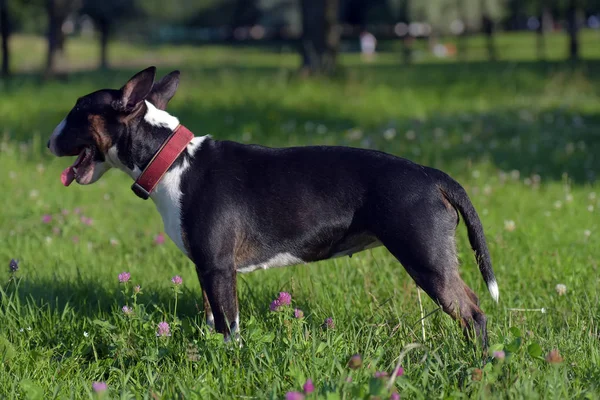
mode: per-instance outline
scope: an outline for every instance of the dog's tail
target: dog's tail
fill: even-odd
[[[483,229],[480,219],[475,209],[464,188],[457,182],[446,174],[442,173],[438,180],[438,184],[443,195],[461,214],[465,222],[468,232],[468,237],[472,248],[475,253],[476,260],[484,280],[493,299],[498,303],[499,295],[499,288],[493,271],[492,264]]]

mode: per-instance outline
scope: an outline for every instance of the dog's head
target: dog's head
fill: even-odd
[[[110,167],[118,167],[131,174],[137,169],[143,169],[163,141],[178,124],[178,120],[164,111],[169,101],[175,94],[179,81],[179,71],[173,71],[155,84],[156,67],[150,67],[133,76],[121,89],[105,89],[94,92],[79,98],[73,108],[54,130],[48,142],[48,147],[55,156],[78,156],[74,163],[64,171],[60,179],[66,187],[74,180],[81,184],[90,184],[97,181]]]

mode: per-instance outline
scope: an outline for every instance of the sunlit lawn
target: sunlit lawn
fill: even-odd
[[[373,377],[377,371],[391,373],[400,361],[404,373],[392,386],[404,398],[460,397],[597,398],[600,394],[600,278],[599,274],[600,188],[596,182],[600,167],[600,63],[590,59],[578,65],[521,61],[442,63],[424,60],[413,67],[398,64],[395,55],[383,54],[375,65],[363,65],[356,55],[343,56],[345,75],[333,81],[307,81],[296,78],[297,55],[216,48],[119,46],[112,48],[113,72],[72,72],[67,81],[42,83],[34,76],[19,74],[0,96],[0,183],[4,197],[0,214],[0,278],[3,283],[0,299],[0,395],[9,398],[79,398],[93,395],[92,382],[107,382],[109,398],[283,398],[288,391],[300,391],[309,377],[315,385],[314,397],[364,398],[381,386]],[[201,295],[193,267],[162,234],[161,220],[153,205],[131,194],[129,178],[113,170],[94,186],[62,188],[58,175],[70,161],[51,158],[44,146],[51,131],[82,94],[104,87],[120,87],[130,75],[150,64],[159,64],[162,75],[174,68],[182,70],[182,82],[169,110],[196,134],[268,145],[340,144],[384,150],[448,172],[466,187],[483,221],[500,289],[500,304],[492,302],[476,266],[461,223],[458,231],[462,278],[477,292],[488,317],[492,351],[485,367],[473,345],[466,343],[459,328],[441,311],[426,318],[423,332],[416,286],[393,257],[383,248],[332,261],[253,273],[239,278],[243,348],[228,346],[204,325]],[[34,38],[16,38],[15,64],[22,68],[39,63],[44,56]],[[68,59],[90,67],[96,50],[89,42],[71,41],[67,49]],[[292,294],[292,305],[280,313],[269,312],[269,303],[284,291]],[[364,360],[360,369],[350,369],[346,363],[354,353]],[[156,337],[159,322],[169,322],[171,336]],[[177,274],[184,280],[176,295],[170,279]],[[423,295],[424,314],[432,312],[437,306]],[[7,266],[12,258],[19,259],[19,270],[11,275]],[[118,275],[125,271],[132,273],[128,284],[119,283]],[[505,360],[492,359],[494,350],[504,350]],[[19,46],[28,41],[38,46],[27,52]],[[335,328],[324,329],[325,319],[332,318]],[[411,342],[421,345],[400,356]],[[584,55],[598,51],[587,42]],[[294,318],[295,307],[304,311],[302,319]],[[141,292],[133,297],[133,286],[141,285]],[[134,312],[123,313],[125,304]]]

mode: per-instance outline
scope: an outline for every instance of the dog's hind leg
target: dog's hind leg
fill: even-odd
[[[447,259],[439,258],[434,261],[428,257],[420,257],[415,254],[407,255],[406,250],[400,251],[392,245],[387,247],[403,265],[409,274],[422,289],[429,295],[432,300],[440,305],[445,312],[456,320],[460,322],[468,337],[473,327],[485,350],[487,346],[486,316],[478,306],[479,300],[475,294],[460,277],[457,265],[456,259]]]
[[[425,203],[420,207],[416,207],[408,212],[400,209],[396,215],[388,215],[384,218],[377,218],[379,224],[373,226],[377,236],[387,249],[397,258],[417,284],[448,314],[461,323],[467,335],[474,329],[486,349],[487,343],[486,316],[479,307],[479,299],[460,277],[455,243],[456,213],[453,209],[449,209],[441,202],[433,201],[429,204]]]

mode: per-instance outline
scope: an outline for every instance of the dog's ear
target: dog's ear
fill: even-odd
[[[113,107],[119,111],[128,112],[132,111],[136,106],[147,98],[152,89],[156,72],[156,67],[152,66],[139,72],[130,79],[121,89],[121,98],[113,103]]]
[[[166,109],[168,103],[175,94],[178,87],[180,76],[180,71],[176,70],[166,75],[159,81],[155,83],[148,98],[148,99],[153,105],[159,109],[164,110]]]

